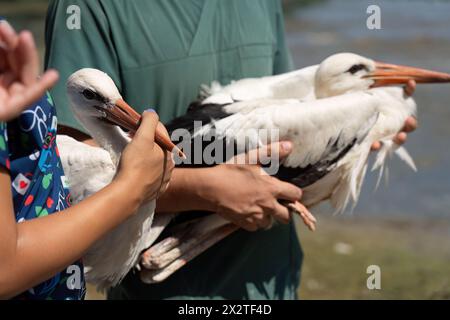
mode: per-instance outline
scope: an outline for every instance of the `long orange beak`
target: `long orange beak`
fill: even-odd
[[[367,78],[374,79],[374,84],[370,87],[376,87],[393,85],[404,84],[411,80],[415,81],[417,83],[443,83],[450,82],[450,74],[433,71],[419,68],[385,63],[381,62],[375,62],[377,68],[371,74],[364,76]]]
[[[101,109],[105,114],[105,119],[110,122],[123,128],[131,132],[132,134],[136,132],[141,122],[141,115],[134,110],[131,106],[122,99],[118,99],[111,109]],[[181,158],[186,159],[185,154],[172,142],[167,134],[163,132],[157,127],[155,134],[155,140],[158,145],[164,150],[171,152],[176,152]]]

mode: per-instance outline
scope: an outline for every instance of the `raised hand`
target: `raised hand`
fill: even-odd
[[[39,77],[39,62],[38,53],[32,35],[29,31],[23,31],[17,34],[7,21],[0,21],[0,121],[8,121],[15,118],[26,108],[41,97],[44,93],[56,83],[58,79],[58,73],[53,70],[49,70]]]

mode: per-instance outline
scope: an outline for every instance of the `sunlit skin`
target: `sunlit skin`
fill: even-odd
[[[400,145],[404,144],[407,140],[408,133],[412,132],[416,130],[418,126],[418,123],[416,118],[411,116],[406,119],[405,124],[402,131],[398,133],[394,139],[394,142],[399,145]],[[407,95],[411,96],[414,94],[416,87],[416,82],[412,80],[410,80],[405,86],[404,90]],[[381,148],[381,144],[380,142],[376,142],[372,144],[372,150],[375,151],[379,150]]]
[[[0,121],[7,121],[15,118],[28,106],[34,101],[41,97],[46,91],[56,83],[58,79],[58,73],[54,70],[48,70],[39,77],[39,58],[33,38],[29,31],[24,31],[18,34],[15,31],[6,21],[0,21]]]

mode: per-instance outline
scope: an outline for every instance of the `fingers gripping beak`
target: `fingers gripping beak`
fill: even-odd
[[[141,122],[141,115],[134,110],[131,106],[122,99],[118,99],[112,107],[104,111],[106,115],[106,120],[127,130],[133,133],[136,132]],[[186,158],[183,152],[172,142],[167,134],[161,130],[158,125],[155,134],[155,140],[158,145],[164,150],[171,152],[176,152],[181,158]]]
[[[443,83],[450,82],[450,74],[412,67],[379,62],[375,62],[376,68],[374,71],[365,77],[373,80],[374,84],[370,87],[375,87],[406,84],[411,80],[417,83]]]

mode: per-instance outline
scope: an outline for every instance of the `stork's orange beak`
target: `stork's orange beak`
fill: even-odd
[[[390,85],[407,84],[411,79],[417,83],[443,83],[450,82],[450,74],[428,70],[419,68],[385,63],[381,62],[375,62],[377,68],[373,72],[365,76],[367,78],[373,79],[374,83],[371,87],[389,86]]]
[[[106,115],[106,120],[127,130],[133,133],[137,131],[141,121],[141,115],[134,110],[131,106],[122,99],[118,99],[113,107],[107,110],[103,109],[103,110]],[[158,145],[164,150],[171,152],[176,152],[181,158],[186,159],[185,155],[170,139],[168,135],[157,127],[155,134],[155,140]]]

